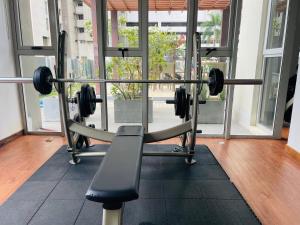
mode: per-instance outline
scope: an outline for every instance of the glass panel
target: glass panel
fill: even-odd
[[[257,114],[258,104],[260,96],[260,86],[248,85],[235,85],[234,90],[233,107],[232,112],[231,131],[231,135],[252,135],[256,136],[264,135],[269,136],[267,135],[272,135],[272,130],[267,129],[259,124],[257,120]]]
[[[283,39],[285,31],[286,9],[287,11],[287,0],[272,0],[271,2],[271,6],[270,19],[268,33],[267,45],[267,49],[277,48],[281,48],[282,47]]]
[[[117,1],[107,0],[107,12],[106,16],[107,24],[107,43],[108,47],[128,47],[137,48],[139,45],[139,23],[138,4],[138,0],[126,1],[128,0],[122,1]]]
[[[27,123],[28,131],[45,131],[43,132],[52,131],[61,131],[60,113],[59,106],[58,94],[54,87],[51,94],[45,96],[38,93],[34,88],[32,84],[24,84],[24,96],[26,112]],[[55,57],[53,56],[20,56],[21,69],[23,77],[28,77],[32,78],[35,69],[40,66],[46,66],[50,68],[54,75]]]
[[[179,80],[184,79],[185,59],[186,40],[187,14],[187,8],[186,1],[177,1],[176,4],[172,5],[163,1],[153,1],[149,0],[149,41],[148,45],[149,53],[149,79],[160,79],[167,80],[174,79]],[[181,85],[169,84],[151,84],[148,89],[149,91],[149,99],[148,112],[149,132],[157,131],[173,127],[182,123],[182,119],[176,116],[174,110],[174,105],[167,104],[165,103],[167,99],[173,99],[175,90],[175,89]]]
[[[281,63],[281,57],[276,57],[272,58],[266,58],[265,63],[265,72],[264,76],[265,76],[261,103],[260,116],[259,122],[263,125],[271,129],[273,128],[273,124],[275,112],[276,104],[278,93],[278,89],[280,73]]]
[[[228,37],[230,26],[230,21],[229,23],[230,15],[230,1],[219,1],[215,0],[207,2],[199,0],[199,6],[197,22],[197,31],[202,33],[202,44],[201,42],[202,47],[226,47],[228,44]]]
[[[87,1],[68,1],[58,0],[59,14],[59,25],[61,30],[65,30],[67,33],[66,43],[67,63],[67,77],[74,78],[90,79],[99,78],[98,52],[97,33],[96,5],[95,0]],[[97,108],[94,114],[86,119],[87,123],[91,123],[95,124],[96,128],[101,128],[101,104],[97,104]],[[69,88],[69,96],[74,97],[76,92],[81,90],[81,84],[70,84]],[[71,104],[69,108],[71,119],[77,111],[77,106]],[[100,84],[89,84],[95,88],[96,94],[99,98],[100,94]]]
[[[155,5],[153,1],[149,1],[149,41],[148,45],[149,51],[149,79],[184,79],[185,59],[187,15],[187,10],[186,1],[178,1],[174,7],[165,4],[161,1],[157,1]]]
[[[174,105],[166,104],[166,100],[174,99],[174,93],[176,88],[181,85],[169,84],[150,84],[149,87],[149,98],[148,113],[148,117],[149,125],[148,123],[149,132],[159,131],[165,129],[173,127],[182,123],[182,119],[177,116],[175,116]]]
[[[207,85],[203,85],[202,90],[200,96],[200,100],[206,100],[206,104],[199,105],[198,122],[198,129],[201,129],[203,134],[223,134],[224,130],[224,125],[226,94],[226,85],[222,92],[217,96],[209,96],[209,90]],[[203,75],[203,79],[208,79],[209,71],[213,68],[217,68],[223,71],[225,78],[227,78],[229,63],[229,58],[221,57],[223,58],[217,58],[213,57],[209,58],[204,58],[203,56],[202,61]]]
[[[120,125],[125,124],[141,124],[142,118],[142,84],[132,84],[107,84],[107,96],[108,118],[108,123],[109,131],[115,132]],[[137,57],[106,57],[106,63],[107,79],[134,80],[138,79],[142,79],[142,62],[141,58]]]
[[[19,0],[17,1],[19,12],[20,25],[21,37],[21,46],[51,46],[51,42],[50,27],[49,19],[48,0]]]

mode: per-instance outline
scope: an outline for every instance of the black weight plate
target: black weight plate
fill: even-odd
[[[88,111],[88,107],[86,103],[86,99],[85,101],[87,91],[86,88],[87,90],[87,85],[82,85],[81,88],[79,102],[79,107],[80,113],[82,117],[87,117],[89,116]]]
[[[93,87],[91,87],[89,88],[90,94],[90,105],[91,111],[90,111],[92,115],[95,111],[96,109],[96,96],[95,91]]]
[[[175,115],[178,116],[179,116],[179,107],[178,107],[180,99],[179,100],[179,96],[180,88],[176,88],[174,96],[175,104],[174,103]]]
[[[93,87],[92,87],[88,84],[86,84],[81,86],[80,98],[79,103],[80,113],[82,117],[87,117],[95,112],[96,106],[96,95]]]
[[[76,149],[81,149],[83,145],[84,141],[84,137],[83,135],[79,135],[79,136],[76,143]],[[79,123],[81,122],[80,119],[80,117],[78,113],[76,113],[73,118],[73,120]]]
[[[210,95],[215,96],[222,92],[224,84],[224,75],[222,71],[216,68],[212,68],[209,73],[209,80],[210,80],[208,85],[209,87]]]
[[[175,115],[181,117],[179,118],[183,118],[185,117],[186,107],[187,107],[186,100],[187,102],[186,92],[184,87],[178,87],[180,88],[176,88],[174,98],[175,102],[174,106],[175,110]]]
[[[52,91],[52,83],[50,80],[54,79],[53,78],[51,70],[47,67],[45,66],[41,66],[43,67],[38,67],[34,72],[33,78],[33,82],[35,89],[39,92],[44,95],[50,94]]]
[[[186,113],[186,107],[188,106],[187,102],[186,89],[183,87],[181,87],[181,103],[180,118],[183,119],[185,117]]]
[[[217,91],[219,95],[223,90],[224,84],[224,75],[222,71],[218,69],[217,70],[217,79],[216,79],[218,86]]]

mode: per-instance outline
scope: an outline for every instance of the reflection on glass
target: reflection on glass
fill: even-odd
[[[108,124],[109,130],[115,132],[120,125],[125,124],[141,124],[142,120],[142,84],[132,83],[124,83],[120,84],[114,83],[116,84],[107,84],[107,96],[108,118]],[[106,57],[106,65],[107,79],[134,80],[138,80],[142,79],[142,75],[141,64],[142,61],[140,57]]]
[[[50,27],[49,20],[48,1],[46,0],[40,1],[42,0],[18,0],[18,5],[20,22],[21,38],[21,44],[24,46],[51,46],[51,42]]]
[[[149,79],[176,80],[183,80],[184,78],[186,41],[187,13],[187,1],[177,1],[176,4],[166,4],[162,1],[149,1],[149,26],[148,31],[149,67]],[[182,121],[179,117],[175,116],[174,105],[167,104],[164,102],[168,99],[173,99],[175,90],[181,84],[152,84],[148,86],[149,98],[149,105],[148,112],[150,119],[152,116],[153,120],[149,120],[149,131],[151,132],[166,129],[181,124]]]
[[[281,65],[281,57],[275,57],[273,58],[267,58],[265,62],[265,72],[264,76],[265,76],[263,88],[262,99],[260,113],[260,120],[259,118],[260,123],[271,129],[273,128],[273,124],[275,112],[276,103],[278,91],[279,78]]]
[[[287,0],[272,0],[271,3],[271,10],[268,34],[267,45],[267,49],[277,48],[281,48],[283,40],[285,29],[286,12],[287,6]]]
[[[231,135],[246,135],[255,136],[268,135],[272,135],[272,130],[267,129],[259,124],[257,116],[257,108],[259,100],[259,91],[260,87],[252,85],[236,85],[234,88],[234,93],[232,113],[231,130]]]
[[[96,8],[96,0],[86,1],[72,1],[58,0],[59,16],[59,25],[61,30],[65,30],[67,33],[66,41],[67,67],[67,72],[66,76],[71,78],[88,79],[94,79],[99,78],[98,54],[97,31]],[[96,112],[87,119],[87,124],[91,123],[95,124],[96,128],[101,128],[101,104],[97,104]],[[69,96],[74,97],[75,93],[81,89],[81,84],[70,84],[69,89]],[[77,110],[77,106],[73,104],[69,105],[70,116],[72,119]],[[100,97],[100,84],[91,84],[89,85],[94,86],[97,97]]]
[[[207,85],[203,85],[200,96],[200,100],[205,100],[206,104],[199,105],[198,122],[200,129],[202,129],[204,134],[223,134],[224,130],[225,104],[226,98],[226,86],[223,90],[219,95],[215,96],[209,96],[209,89]],[[223,71],[225,77],[227,77],[227,73],[229,64],[229,58],[218,58],[216,57],[206,58],[202,57],[202,69],[203,73],[202,74],[204,80],[208,79],[209,75],[209,71],[213,68],[217,68]]]
[[[107,18],[106,16],[107,24],[107,29],[108,33],[107,44],[110,47],[128,47],[137,48],[139,45],[139,29],[138,0],[134,0],[127,3],[124,1],[118,2],[120,1],[114,2],[116,1],[107,0]]]
[[[185,59],[186,40],[187,14],[187,1],[179,1],[171,7],[167,4],[163,4],[163,2],[157,2],[149,1],[149,26],[148,30],[149,34],[148,40],[149,58],[149,79],[159,79],[168,80],[172,79],[179,80],[184,79]]]
[[[35,89],[32,84],[24,84],[23,87],[26,112],[26,119],[27,123],[28,131],[41,131],[45,132],[52,131],[61,131],[60,114],[59,105],[58,94],[54,88],[51,94],[45,96],[38,93]],[[21,71],[23,77],[32,77],[35,69],[40,66],[46,66],[51,69],[53,74],[55,74],[53,70],[55,63],[55,56],[20,56]]]
[[[180,86],[179,84],[150,84],[149,87],[149,97],[148,101],[149,101],[148,113],[149,117],[149,125],[148,123],[149,132],[159,131],[165,129],[173,127],[182,123],[182,119],[177,116],[175,116],[174,105],[166,104],[166,100],[174,99],[174,92],[176,88]]]
[[[197,31],[202,33],[202,46],[207,47],[224,47],[228,45],[229,22],[230,16],[230,1],[222,4],[216,7],[212,7],[213,3],[212,2],[211,6],[207,5],[201,8],[201,1],[200,6],[201,10],[198,10]]]
[[[67,68],[67,76],[74,78],[89,78],[87,79],[97,78],[99,74],[98,67],[97,37],[96,14],[96,8],[95,1],[68,1],[58,0],[59,14],[59,27],[67,32],[66,47],[66,53],[68,57]]]

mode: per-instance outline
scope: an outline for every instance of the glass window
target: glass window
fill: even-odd
[[[26,116],[28,131],[45,131],[43,132],[52,131],[61,131],[60,113],[59,106],[59,102],[58,95],[57,91],[53,88],[53,92],[45,96],[38,93],[35,89],[32,84],[24,84],[23,87],[26,112]],[[23,77],[32,77],[35,69],[40,66],[45,66],[50,67],[54,76],[55,56],[20,56],[21,72]]]
[[[267,129],[259,124],[257,117],[257,110],[260,94],[260,86],[248,85],[236,85],[234,88],[234,93],[232,113],[231,128],[230,134],[235,135],[248,135],[255,136],[268,135],[272,135],[272,130]]]
[[[153,1],[149,0],[149,7],[148,47],[149,55],[149,79],[176,80],[183,80],[184,78],[186,41],[187,21],[187,1],[177,1],[176,4],[169,4],[169,2],[161,1]],[[166,129],[178,125],[182,123],[182,119],[176,116],[174,110],[174,105],[166,104],[166,99],[173,99],[175,90],[181,84],[151,84],[148,88],[149,97],[148,100],[148,113],[149,131],[151,132]]]
[[[48,0],[17,0],[17,4],[19,12],[20,25],[21,37],[21,46],[51,46],[51,36],[49,20]]]
[[[259,122],[265,126],[271,129],[273,128],[273,124],[275,112],[276,104],[278,93],[278,89],[280,73],[281,63],[281,57],[274,57],[270,58],[266,58],[265,63],[265,69],[264,73],[265,75],[263,89],[261,105]]]
[[[142,84],[132,83],[126,83],[120,84],[114,83],[116,84],[107,84],[107,97],[108,119],[108,126],[110,131],[116,131],[119,126],[123,124],[141,124],[142,120]],[[142,59],[139,57],[106,57],[106,67],[107,79],[134,80],[138,80],[142,79]]]
[[[128,1],[117,1],[107,0],[107,18],[106,16],[107,24],[107,43],[108,47],[126,47],[139,48],[139,21],[138,4],[138,0]]]
[[[149,58],[149,79],[178,79],[176,80],[184,79],[185,61],[186,38],[187,22],[187,8],[186,1],[180,1],[174,6],[167,5],[162,2],[158,2],[154,5],[154,1],[149,1],[149,36],[148,40]]]
[[[82,2],[82,6],[78,6],[77,1],[68,1],[58,0],[59,14],[59,25],[61,30],[65,30],[67,33],[65,44],[66,44],[67,66],[67,76],[71,78],[89,78],[87,79],[97,78],[99,74],[98,65],[98,48],[97,37],[96,14],[96,7],[94,1],[90,1],[90,5],[85,2]],[[79,15],[82,15],[83,20],[77,20]]]
[[[207,104],[200,104],[198,112],[198,125],[199,129],[201,129],[203,134],[223,134],[224,130],[225,107],[226,99],[226,85],[223,90],[219,95],[215,96],[209,96],[209,89],[207,85],[203,85],[200,96],[200,100],[205,100]],[[202,57],[202,69],[203,73],[202,75],[204,80],[208,80],[209,71],[213,68],[217,68],[221,70],[224,74],[226,79],[229,65],[229,58],[223,57],[216,57],[206,58]]]
[[[82,14],[78,14],[78,20],[83,20],[84,19],[84,15]]]
[[[226,47],[228,44],[228,37],[230,25],[229,21],[230,17],[230,1],[218,1],[215,0],[207,2],[203,1],[199,1],[199,6],[197,22],[197,31],[202,33],[202,41],[201,45],[204,47]]]
[[[66,76],[70,78],[87,79],[94,79],[99,78],[98,50],[97,33],[97,29],[96,8],[95,1],[72,1],[58,0],[59,14],[59,25],[61,30],[65,30],[67,33],[65,44],[66,44],[67,66],[67,72]],[[96,128],[101,128],[101,104],[97,104],[96,112],[87,119],[87,124],[91,123],[95,124]],[[78,90],[79,92],[82,84],[69,84],[69,96],[73,97]],[[77,110],[77,106],[73,104],[69,105],[70,116],[72,119]],[[94,87],[97,97],[100,97],[100,84],[89,84]]]
[[[268,31],[267,48],[267,49],[280,48],[282,47],[285,30],[286,13],[287,7],[287,0],[272,0],[271,2],[271,6],[270,19]]]

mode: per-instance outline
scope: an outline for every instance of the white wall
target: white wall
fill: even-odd
[[[19,103],[19,98],[16,84],[0,84],[0,140],[1,140],[23,129]],[[0,0],[0,54],[0,76],[9,76],[14,77],[16,73],[13,54],[12,39],[9,21],[8,6],[8,0]]]
[[[288,142],[288,145],[299,152],[300,152],[300,108],[300,69],[298,69],[298,73],[297,80],[296,88],[294,98],[293,110],[292,115],[290,127]],[[299,65],[300,63],[300,56],[299,58]]]
[[[242,9],[240,31],[239,41],[237,57],[236,74],[236,78],[243,79],[252,79],[257,78],[257,66],[259,61],[261,61],[260,55],[264,36],[264,23],[266,19],[266,0],[244,0]],[[254,105],[253,104],[254,90],[255,86],[236,86],[234,92],[233,114],[232,119],[233,123],[234,123],[247,127],[251,125],[251,117]]]

